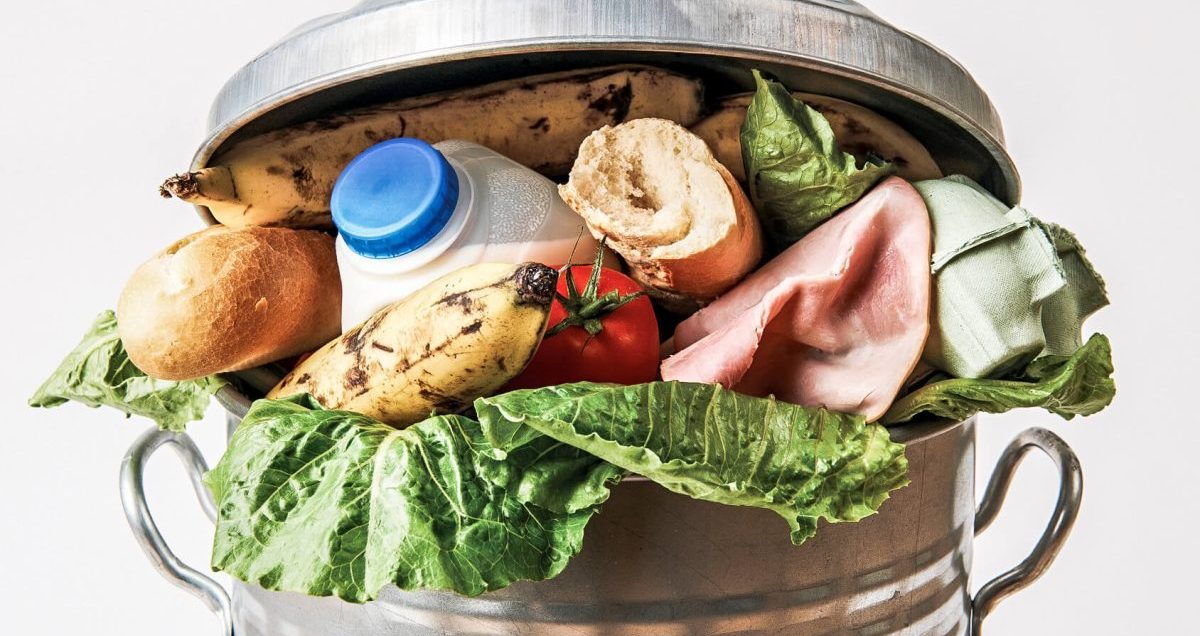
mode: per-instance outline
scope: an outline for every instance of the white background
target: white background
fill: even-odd
[[[67,2],[43,0],[7,4],[0,21],[0,161],[3,353],[0,386],[5,417],[0,433],[0,600],[7,634],[214,634],[218,625],[200,603],[158,578],[134,543],[120,511],[116,486],[118,460],[145,422],[71,405],[51,411],[30,411],[23,402],[77,340],[99,310],[113,306],[125,278],[143,259],[199,225],[188,206],[157,198],[156,185],[166,174],[184,169],[200,140],[210,101],[229,74],[292,27],[314,16],[347,7],[350,1]],[[1085,506],[1074,535],[1056,563],[1039,583],[1003,603],[988,622],[989,634],[1168,634],[1196,629],[1178,621],[1194,609],[1194,573],[1200,570],[1197,488],[1200,435],[1197,431],[1197,275],[1200,271],[1200,213],[1196,191],[1200,153],[1196,10],[1186,2],[1069,2],[1065,0],[878,0],[869,4],[881,15],[923,36],[959,59],[989,91],[1004,119],[1010,148],[1025,178],[1025,204],[1038,215],[1074,229],[1106,276],[1114,303],[1088,325],[1113,337],[1120,397],[1108,411],[1085,421],[1062,422],[1039,411],[984,418],[979,428],[980,486],[1004,444],[1026,425],[1047,425],[1067,439],[1081,456],[1086,476]],[[1019,560],[1033,543],[1054,500],[1048,464],[1034,457],[1022,469],[998,523],[976,544],[975,585]],[[149,491],[160,526],[185,561],[204,565],[212,532],[169,453],[151,463]],[[219,455],[222,437],[217,409],[191,430],[212,461]]]

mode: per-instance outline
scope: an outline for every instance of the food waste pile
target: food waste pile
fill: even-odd
[[[228,385],[256,399],[206,480],[218,506],[211,567],[265,588],[368,602],[386,585],[477,595],[519,581],[553,579],[582,548],[586,527],[621,479],[638,474],[687,497],[775,511],[797,546],[816,534],[819,520],[852,523],[877,512],[891,492],[908,484],[904,446],[889,439],[888,426],[1040,407],[1069,419],[1099,412],[1115,395],[1110,345],[1101,333],[1084,338],[1085,319],[1108,303],[1103,281],[1070,231],[1003,202],[965,175],[946,175],[920,141],[879,113],[835,98],[796,92],[756,71],[754,92],[708,101],[700,80],[657,67],[621,66],[548,74],[350,110],[240,141],[200,170],[173,176],[162,185],[162,195],[207,207],[219,223],[177,241],[135,270],[112,311],[105,311],[29,402],[40,408],[75,402],[118,409],[178,432],[201,417],[212,395]],[[273,371],[279,383],[255,389],[244,370]]]

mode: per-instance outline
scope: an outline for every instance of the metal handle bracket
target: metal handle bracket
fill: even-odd
[[[1054,511],[1042,535],[1031,553],[1019,564],[983,585],[972,601],[970,636],[982,636],[982,622],[1001,600],[1031,584],[1044,573],[1061,549],[1076,520],[1082,499],[1083,479],[1079,460],[1064,440],[1046,429],[1031,428],[1018,435],[1002,453],[975,515],[975,532],[977,536],[986,530],[998,516],[1018,465],[1032,449],[1040,450],[1053,460],[1059,470],[1059,495]],[[216,520],[215,505],[201,478],[208,468],[193,440],[185,434],[152,429],[142,434],[128,450],[121,464],[120,481],[121,498],[127,519],[136,539],[151,562],[168,581],[199,598],[221,619],[223,636],[234,636],[230,595],[214,578],[185,564],[170,550],[155,523],[146,502],[143,484],[146,461],[162,446],[171,446],[182,462],[198,499],[208,518]]]
[[[982,622],[1001,600],[1033,583],[1046,571],[1061,549],[1077,518],[1081,503],[1083,490],[1083,476],[1079,460],[1067,443],[1058,436],[1044,428],[1030,428],[1019,434],[1003,452],[988,484],[975,516],[975,532],[977,536],[986,530],[996,518],[1005,499],[1017,466],[1032,449],[1040,450],[1054,462],[1059,471],[1059,493],[1055,508],[1040,539],[1027,557],[1016,566],[989,581],[981,587],[972,602],[971,636],[982,636]]]
[[[215,579],[183,563],[169,548],[156,525],[148,507],[144,491],[144,472],[147,459],[163,446],[171,446],[183,464],[196,495],[206,515],[212,520],[216,519],[216,507],[201,477],[209,469],[197,447],[187,434],[151,429],[140,435],[122,459],[120,471],[120,496],[126,517],[135,538],[152,564],[167,580],[202,600],[208,608],[221,618],[224,636],[234,636],[230,596]]]

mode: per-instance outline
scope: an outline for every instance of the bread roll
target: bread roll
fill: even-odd
[[[315,231],[252,227],[236,229],[214,226],[183,238],[138,268],[125,286],[118,303],[118,332],[133,363],[150,376],[170,380],[192,379],[214,373],[235,371],[316,349],[339,334],[341,291],[333,239],[329,235]]]
[[[941,178],[943,174],[937,164],[924,146],[914,137],[892,121],[864,107],[832,97],[801,93],[792,93],[795,97],[819,112],[826,118],[834,132],[840,150],[852,154],[861,162],[867,154],[873,154],[895,164],[898,176],[910,181]],[[713,113],[690,128],[707,143],[718,160],[742,183],[746,180],[740,141],[740,130],[753,94],[747,93],[723,98]]]
[[[560,186],[561,197],[583,217],[595,237],[608,236],[608,245],[626,260],[634,277],[670,308],[681,311],[712,300],[755,268],[762,256],[762,237],[757,217],[742,189],[700,138],[675,122],[647,117],[594,131],[582,144],[566,185]]]

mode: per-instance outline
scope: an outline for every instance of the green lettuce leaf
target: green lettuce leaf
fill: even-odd
[[[108,309],[99,315],[83,339],[27,402],[32,407],[54,407],[69,401],[75,401],[91,407],[110,406],[131,415],[138,415],[152,419],[163,429],[182,431],[188,422],[201,419],[212,395],[227,382],[215,376],[182,382],[160,380],[147,376],[131,362],[118,336],[115,313]]]
[[[1095,334],[1071,356],[1046,355],[1032,361],[1021,374],[1011,379],[949,379],[928,384],[897,400],[880,421],[888,425],[899,424],[924,414],[956,420],[963,420],[979,412],[998,413],[1025,407],[1042,407],[1068,420],[1077,415],[1092,415],[1109,405],[1115,396],[1115,384],[1111,376],[1114,370],[1109,340],[1103,334]]]
[[[894,166],[871,157],[860,169],[854,156],[838,149],[833,130],[823,115],[792,96],[782,84],[765,78],[756,70],[754,76],[757,88],[742,125],[740,137],[749,193],[769,239],[778,251],[785,249],[844,207],[852,203],[878,181],[894,171]]]
[[[477,422],[461,416],[435,416],[401,431],[351,411],[324,410],[308,395],[256,402],[234,435],[222,460],[205,477],[219,510],[212,561],[213,569],[270,589],[337,597],[354,602],[370,601],[386,583],[402,588],[450,590],[470,596],[501,588],[517,580],[539,580],[555,577],[581,548],[584,528],[623,471],[577,449],[539,435],[502,452],[488,445]]]
[[[814,535],[819,517],[832,522],[856,521],[876,512],[890,491],[907,484],[907,463],[902,445],[890,441],[887,430],[855,416],[738,394],[714,385],[674,382],[657,382],[631,386],[580,383],[516,391],[475,401],[475,405],[487,439],[498,449],[518,446],[540,433],[583,450],[628,471],[643,475],[680,494],[725,504],[771,509],[786,518],[796,545]]]

